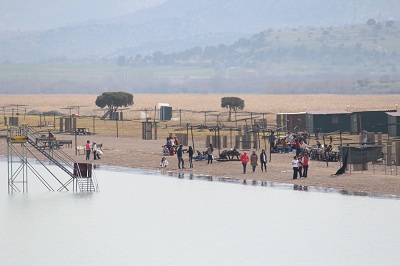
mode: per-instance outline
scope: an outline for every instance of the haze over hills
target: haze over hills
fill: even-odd
[[[0,93],[57,93],[67,90],[72,93],[101,92],[106,89],[142,92],[180,92],[216,93],[241,92],[268,93],[328,93],[400,93],[400,67],[399,24],[400,6],[397,0],[374,1],[370,0],[287,0],[283,1],[269,0],[206,0],[200,1],[178,0],[95,1],[65,0],[59,1],[39,0],[34,3],[26,0],[2,0],[0,4]]]
[[[31,1],[13,0],[15,1],[0,1],[0,30],[6,30],[0,34],[0,61],[27,62],[47,61],[61,58],[69,60],[97,60],[120,55],[127,51],[131,54],[151,54],[157,51],[165,52],[176,52],[197,46],[229,44],[242,37],[247,37],[270,28],[277,29],[317,26],[336,26],[348,24],[364,24],[370,18],[386,20],[399,18],[400,8],[397,0],[374,1],[356,0],[328,0],[324,1],[314,0],[287,0],[283,1],[267,0],[236,0],[232,1],[224,0],[217,1],[213,0],[193,1],[184,0],[116,1],[53,1],[45,0]],[[23,4],[24,8],[19,7]]]
[[[0,3],[0,31],[12,31],[16,30],[21,31],[42,31],[79,23],[94,19],[110,18],[136,12],[140,10],[156,6],[166,0],[118,0],[114,1],[96,0],[59,0],[55,1],[49,0],[2,0]]]

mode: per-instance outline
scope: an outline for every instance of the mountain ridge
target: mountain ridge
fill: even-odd
[[[144,9],[144,0],[139,11],[107,18],[92,18],[42,31],[35,31],[25,32],[21,31],[3,32],[0,36],[0,62],[8,61],[17,63],[44,62],[62,57],[77,62],[81,61],[105,59],[110,60],[109,56],[118,56],[120,52],[128,50],[132,53],[145,55],[160,51],[166,53],[177,52],[194,47],[194,43],[198,40],[197,46],[229,44],[239,39],[271,28],[278,29],[306,27],[311,26],[315,27],[356,23],[365,23],[370,17],[378,21],[400,16],[400,7],[395,0],[387,0],[379,2],[368,0],[339,1],[335,0],[320,1],[314,0],[297,1],[293,0],[280,1],[268,0],[254,0],[250,2],[242,0],[223,0],[218,1],[204,0],[194,4],[190,1],[180,0],[154,0],[149,2],[148,6]],[[68,10],[64,10],[66,18],[73,13],[84,12],[91,9],[94,2],[90,1],[83,5],[79,5],[77,1],[73,1]],[[63,9],[47,12],[53,16],[62,16]],[[96,8],[101,10],[107,7],[104,1],[99,1]],[[44,0],[40,0],[40,3],[48,3]],[[45,19],[46,13],[40,13]]]

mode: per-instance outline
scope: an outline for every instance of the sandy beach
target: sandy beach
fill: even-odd
[[[161,157],[162,147],[165,143],[167,134],[175,132],[176,128],[171,125],[179,122],[169,122],[168,128],[159,133],[158,140],[142,140],[141,135],[141,122],[135,120],[136,111],[131,113],[131,120],[120,124],[120,134],[117,138],[114,130],[110,131],[111,124],[114,128],[115,123],[97,122],[95,135],[78,135],[76,145],[83,146],[88,140],[103,144],[103,150],[104,154],[101,159],[91,162],[97,165],[119,166],[131,168],[148,169],[159,171],[163,170],[204,175],[209,175],[237,179],[253,180],[296,185],[326,189],[336,189],[359,194],[400,195],[400,173],[396,176],[397,166],[373,165],[368,165],[368,171],[348,172],[340,176],[333,175],[340,167],[340,162],[331,162],[327,165],[325,161],[311,161],[308,178],[293,180],[291,162],[294,154],[272,154],[271,161],[267,163],[267,172],[262,172],[259,165],[253,174],[249,166],[246,175],[242,173],[241,163],[237,161],[230,161],[224,162],[214,161],[212,165],[208,165],[206,161],[194,161],[194,168],[188,168],[188,156],[184,153],[185,169],[178,169],[177,156],[166,157],[170,164],[166,169],[160,169],[159,164]],[[62,108],[69,105],[83,105],[87,106],[81,110],[81,114],[88,110],[95,110],[95,95],[1,95],[0,104],[4,106],[8,103],[29,104],[29,109],[48,110],[63,110]],[[154,107],[159,102],[173,102],[174,108],[208,110],[220,110],[220,95],[136,95],[134,108]],[[308,109],[317,110],[322,108],[317,98],[304,95],[295,96],[300,100],[293,102],[289,109],[279,100],[281,96],[261,95],[256,97],[249,95],[243,95],[249,110],[264,110],[272,113],[268,117],[269,124],[274,125],[275,112],[284,111],[301,111],[304,107],[304,103],[306,100]],[[337,108],[350,103],[353,110],[366,109],[365,105],[369,96],[340,96],[331,95],[319,97],[339,101],[343,101],[335,107]],[[371,108],[389,108],[400,99],[399,95],[393,96],[372,96]],[[206,140],[205,135],[195,135],[195,149],[206,151]],[[82,162],[86,161],[83,153],[77,155],[74,148],[63,147],[62,150],[72,156],[75,161]],[[7,156],[6,134],[4,130],[0,139],[0,156]],[[183,123],[203,123],[204,114],[200,113],[198,119],[193,115],[187,115]],[[74,135],[60,134],[53,130],[57,139],[74,140]],[[194,102],[203,102],[202,107],[195,107]],[[210,123],[215,123],[216,117],[209,117]],[[167,124],[161,124],[160,128],[166,128]],[[218,157],[218,149],[213,154]],[[89,118],[89,126],[93,122]],[[1,172],[5,174],[5,168]],[[188,145],[192,145],[190,140]]]
[[[178,169],[177,156],[166,156],[170,164],[165,168],[160,168],[159,163],[161,159],[161,148],[165,143],[165,139],[151,140],[145,140],[138,138],[121,138],[97,135],[92,136],[77,136],[78,144],[84,145],[87,139],[98,143],[102,143],[104,153],[100,160],[94,160],[91,155],[91,163],[102,166],[117,166],[162,171],[170,171],[200,175],[208,175],[236,179],[246,179],[247,182],[258,181],[263,181],[275,183],[292,184],[323,189],[335,189],[357,194],[390,195],[400,196],[400,175],[395,175],[390,169],[390,167],[386,167],[386,175],[384,166],[374,166],[374,174],[371,165],[368,171],[347,173],[337,176],[333,175],[340,167],[340,162],[329,162],[328,167],[325,161],[312,161],[309,168],[309,177],[293,180],[292,175],[291,161],[293,157],[293,153],[284,154],[272,153],[271,162],[267,162],[267,172],[261,172],[259,165],[253,174],[249,165],[246,175],[242,173],[242,167],[240,162],[236,161],[232,161],[222,162],[214,160],[212,164],[207,164],[207,161],[194,161],[194,167],[189,169],[187,154],[184,154],[185,165],[185,169]],[[81,154],[75,155],[75,148],[64,147],[62,150],[73,157],[78,162],[85,162],[85,156],[81,151]],[[6,139],[2,138],[0,141],[0,155],[7,155],[7,149]],[[71,136],[65,135],[55,135],[59,139],[71,139]],[[205,147],[205,143],[197,142],[197,147]],[[218,150],[213,153],[217,154]]]

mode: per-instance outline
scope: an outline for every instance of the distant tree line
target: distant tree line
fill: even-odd
[[[0,92],[5,93],[102,93],[106,87],[113,91],[124,91],[138,93],[271,93],[277,94],[326,93],[354,94],[377,93],[399,93],[400,75],[398,69],[400,65],[400,46],[395,44],[400,43],[400,29],[395,21],[379,22],[371,19],[361,26],[350,26],[346,28],[327,27],[323,28],[294,29],[285,31],[267,30],[248,38],[243,38],[230,45],[221,44],[216,46],[196,47],[180,52],[167,54],[156,52],[151,55],[120,56],[114,59],[113,66],[107,66],[107,71],[83,73],[79,67],[71,66],[68,71],[57,71],[58,63],[51,67],[55,75],[48,75],[48,71],[35,67],[35,75],[25,71],[17,72],[18,68],[0,76]],[[191,76],[190,71],[182,73],[180,69],[207,70],[205,75]],[[165,69],[165,66],[170,66],[170,75],[158,75],[158,69]],[[109,61],[97,64],[100,69]],[[3,71],[10,67],[3,65]]]
[[[138,55],[131,57],[120,56],[117,60],[119,66],[143,67],[148,66],[186,66],[215,67],[221,65],[227,68],[232,67],[257,68],[268,65],[296,62],[308,65],[315,64],[334,66],[342,66],[372,64],[377,66],[390,65],[392,73],[397,71],[397,63],[400,58],[400,51],[395,49],[389,50],[385,48],[385,38],[391,38],[400,42],[400,32],[395,26],[395,22],[391,20],[383,24],[387,31],[383,31],[381,27],[377,27],[381,23],[376,23],[374,19],[367,20],[368,28],[360,27],[352,30],[352,34],[347,34],[345,29],[341,30],[332,27],[300,33],[295,29],[292,36],[301,36],[296,39],[280,40],[283,36],[282,32],[267,31],[257,34],[248,39],[243,38],[230,45],[221,44],[217,46],[195,47],[181,52],[165,54],[159,51],[147,56]],[[384,43],[380,47],[379,42]]]

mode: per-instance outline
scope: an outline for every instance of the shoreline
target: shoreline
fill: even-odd
[[[271,188],[275,189],[279,189],[301,191],[307,192],[328,193],[340,194],[344,196],[349,196],[366,197],[382,199],[400,199],[400,195],[387,194],[383,194],[368,192],[360,192],[334,188],[329,188],[312,186],[308,186],[300,185],[289,183],[283,183],[267,181],[263,181],[256,179],[237,178],[216,176],[217,175],[211,175],[195,174],[187,172],[181,172],[174,170],[162,171],[165,169],[148,169],[134,168],[115,166],[101,165],[108,168],[118,167],[116,168],[122,168],[128,171],[131,169],[139,171],[144,171],[154,173],[158,175],[172,177],[176,177],[182,179],[186,179],[206,180],[210,182],[217,182],[253,186],[258,186]],[[187,174],[189,177],[187,178]]]
[[[165,143],[165,139],[168,135],[184,132],[184,124],[189,123],[195,125],[216,125],[218,121],[230,126],[238,126],[232,122],[227,123],[227,114],[221,106],[221,98],[227,94],[134,94],[134,106],[124,111],[124,120],[116,124],[112,121],[91,119],[101,114],[95,104],[97,94],[61,94],[13,95],[7,94],[0,98],[0,106],[7,106],[11,103],[26,104],[30,110],[42,112],[54,110],[64,113],[67,106],[82,106],[81,110],[69,110],[74,113],[79,112],[82,116],[77,126],[89,128],[95,135],[78,135],[75,144],[75,137],[70,134],[56,134],[57,140],[73,140],[73,145],[84,146],[87,140],[103,144],[104,155],[100,161],[94,161],[99,165],[127,167],[131,169],[159,170],[161,148]],[[244,178],[241,162],[216,162],[212,165],[202,162],[194,162],[194,168],[178,170],[176,156],[167,158],[170,163],[166,170],[181,173],[190,173],[198,175],[218,176],[222,178],[257,180],[259,182],[269,182],[297,186],[322,188],[328,190],[334,189],[359,194],[400,195],[400,170],[399,166],[369,165],[369,171],[345,173],[339,176],[333,176],[340,167],[340,163],[329,162],[328,167],[324,161],[311,161],[308,178],[293,180],[291,162],[294,154],[273,154],[270,163],[268,154],[267,173],[261,173],[259,165],[254,173],[248,172]],[[400,95],[336,95],[327,94],[313,95],[309,94],[291,95],[283,95],[257,94],[242,94],[236,95],[246,102],[246,112],[265,113],[268,130],[276,126],[277,113],[300,112],[304,110],[322,110],[343,109],[351,112],[367,110],[388,110],[393,109],[394,104],[400,101]],[[151,112],[158,103],[170,103],[174,110],[188,110],[178,114],[174,112],[172,120],[160,123],[158,135],[158,140],[141,140],[142,133],[143,110],[149,110],[149,117],[154,118],[156,112]],[[44,117],[30,116],[25,117],[20,108],[19,121],[33,126],[45,124]],[[193,149],[206,150],[206,136],[212,133],[195,131],[196,148],[192,142]],[[0,122],[0,154],[7,156],[7,145],[5,135],[6,124]],[[55,132],[60,123],[52,118],[47,117],[47,126],[40,126],[39,130]],[[81,163],[86,162],[83,154],[77,156],[74,148],[63,147],[62,150],[71,156],[73,160]],[[4,111],[4,117],[12,116],[14,108]],[[210,111],[222,114],[220,116],[204,115]],[[244,121],[239,121],[239,125],[248,124]],[[338,146],[338,141],[334,140],[334,146]],[[229,147],[233,147],[231,139]],[[2,174],[7,176],[5,169]],[[186,152],[184,158],[187,163]],[[218,157],[218,152],[213,153]],[[239,152],[245,151],[239,148]]]
[[[78,136],[77,142],[80,146],[85,143],[87,139],[103,144],[103,150],[104,154],[100,160],[85,161],[85,157],[82,153],[75,156],[75,148],[61,148],[76,161],[82,163],[86,162],[93,163],[99,166],[122,167],[133,169],[159,171],[169,171],[177,174],[181,173],[202,176],[214,176],[221,179],[240,180],[254,180],[258,182],[267,182],[309,188],[314,187],[323,190],[334,190],[345,193],[364,195],[378,195],[382,197],[400,197],[400,175],[395,175],[395,172],[384,166],[371,166],[369,171],[346,173],[339,176],[332,175],[340,168],[340,162],[329,162],[328,167],[324,161],[311,161],[308,178],[292,180],[292,171],[290,162],[293,157],[293,153],[273,154],[270,163],[268,154],[267,172],[261,172],[259,165],[254,173],[250,172],[243,174],[241,163],[237,161],[231,161],[223,162],[215,161],[208,166],[206,161],[193,161],[194,168],[178,169],[176,156],[166,156],[169,163],[168,167],[162,169],[158,166],[161,158],[161,148],[165,141],[160,139],[156,140],[144,140],[139,138],[102,136],[97,134],[90,136]],[[0,154],[7,158],[7,144],[5,138],[0,138]],[[205,142],[197,141],[196,147],[205,151]],[[57,134],[57,139],[69,139],[68,135]],[[183,157],[187,166],[187,155],[186,152]]]
[[[108,170],[119,169],[117,170],[129,171],[131,170],[143,173],[150,173],[162,176],[172,177],[182,179],[186,179],[202,181],[226,183],[233,184],[251,186],[257,186],[275,189],[291,190],[307,192],[322,193],[329,193],[340,194],[343,196],[348,196],[365,197],[381,199],[391,199],[400,200],[400,195],[375,193],[362,191],[354,191],[336,188],[318,187],[311,185],[301,185],[290,183],[283,183],[267,181],[263,181],[258,179],[224,177],[216,175],[207,175],[199,173],[194,173],[182,171],[178,171],[177,169],[153,168],[139,168],[123,166],[100,164],[93,164],[95,169],[99,168],[102,171],[105,167]],[[6,156],[0,154],[0,160],[7,160]]]

